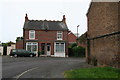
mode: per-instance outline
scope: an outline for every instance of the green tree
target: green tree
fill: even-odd
[[[23,37],[17,37],[16,40],[17,41],[23,40]]]

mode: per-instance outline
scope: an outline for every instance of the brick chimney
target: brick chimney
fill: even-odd
[[[65,23],[66,23],[66,19],[64,14],[63,17],[62,21]]]
[[[26,14],[25,18],[25,22],[29,20],[27,14]]]

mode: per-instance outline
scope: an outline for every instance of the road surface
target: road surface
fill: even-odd
[[[3,56],[5,57],[2,57],[2,78],[17,78],[15,79],[24,78],[64,78],[64,71],[74,69],[88,67],[89,67],[91,66],[85,63],[85,59],[83,58],[60,58],[44,57],[20,57],[16,58],[7,56]]]

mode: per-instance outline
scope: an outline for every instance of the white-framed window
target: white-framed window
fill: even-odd
[[[37,52],[38,50],[38,43],[36,42],[27,42],[26,45],[26,50],[33,52]]]
[[[35,30],[29,30],[29,39],[35,39]]]
[[[57,40],[62,40],[63,38],[63,32],[62,31],[58,31],[57,34]]]
[[[64,53],[65,51],[65,43],[63,42],[56,42],[55,45],[55,52],[58,53]]]

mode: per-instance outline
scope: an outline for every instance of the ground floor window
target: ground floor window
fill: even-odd
[[[62,53],[66,52],[65,51],[65,43],[63,42],[56,42],[55,45],[55,52]]]
[[[27,42],[26,45],[26,50],[33,52],[37,52],[38,50],[38,43],[36,42]]]

